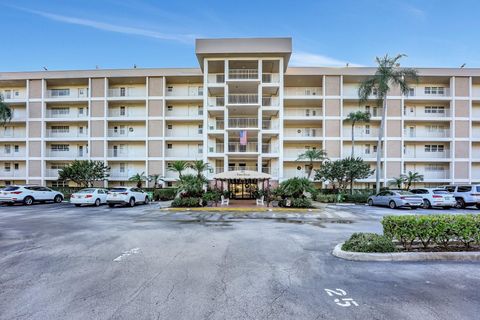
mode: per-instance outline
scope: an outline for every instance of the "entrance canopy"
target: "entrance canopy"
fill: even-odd
[[[219,173],[213,176],[213,179],[218,180],[267,180],[271,179],[271,175],[264,173],[255,171],[245,170],[239,170],[235,171],[230,171]]]

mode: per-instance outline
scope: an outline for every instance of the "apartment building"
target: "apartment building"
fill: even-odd
[[[210,164],[209,178],[226,171],[251,171],[268,174],[273,182],[307,174],[307,162],[297,158],[307,149],[324,148],[332,160],[351,155],[351,124],[345,119],[349,113],[358,110],[370,111],[372,117],[370,123],[357,123],[354,129],[356,154],[375,167],[376,143],[382,111],[374,99],[364,104],[359,103],[357,88],[364,79],[375,72],[375,68],[288,67],[293,45],[290,38],[253,38],[249,39],[200,39],[195,42],[199,68],[189,68],[16,72],[0,73],[0,95],[13,111],[13,120],[0,130],[0,184],[31,183],[58,185],[57,172],[74,159],[102,160],[112,168],[108,185],[127,185],[129,177],[137,173],[162,174],[169,185],[178,177],[167,168],[176,160],[202,160]],[[480,69],[419,68],[420,81],[412,84],[409,95],[401,95],[399,88],[393,88],[388,97],[388,110],[386,128],[385,162],[381,172],[383,182],[410,170],[423,173],[426,185],[465,182],[480,182]],[[357,184],[364,187],[373,185],[373,176]]]

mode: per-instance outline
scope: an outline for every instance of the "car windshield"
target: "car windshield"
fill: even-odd
[[[476,192],[480,192],[480,186],[476,186]]]
[[[94,193],[96,189],[90,188],[86,188],[88,189],[83,189],[78,191],[77,193],[83,193],[81,194],[86,193]]]
[[[128,190],[125,188],[113,188],[109,191],[114,192],[124,192]]]
[[[11,186],[10,187],[6,187],[6,188],[2,190],[4,191],[14,191],[19,189],[19,187]]]
[[[397,191],[396,193],[400,195],[414,195],[414,194],[408,191]]]
[[[433,190],[433,193],[436,194],[449,194],[449,192],[445,190]]]

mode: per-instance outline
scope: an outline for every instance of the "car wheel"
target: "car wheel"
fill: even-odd
[[[144,204],[149,204],[149,200],[148,196],[146,197],[145,198]]]
[[[393,200],[389,202],[389,206],[391,209],[395,209],[397,206],[395,202],[395,200],[394,202]]]
[[[60,195],[56,195],[54,198],[54,202],[57,203],[61,203],[63,201],[63,197]]]
[[[29,196],[28,196],[24,198],[23,203],[26,205],[32,205],[34,201],[33,197]]]
[[[424,199],[423,201],[423,205],[421,206],[425,209],[427,209],[431,208],[431,204],[429,200],[428,199]]]
[[[373,206],[374,204],[372,199],[369,199],[367,202],[367,203],[369,206]]]
[[[464,198],[458,198],[456,199],[457,203],[456,205],[458,209],[459,208],[463,208],[461,209],[465,208],[466,205],[464,200],[462,199]]]
[[[478,209],[480,209],[480,204],[477,204],[476,207]]]
[[[129,204],[130,207],[134,207],[135,205],[135,200],[133,197],[131,199],[130,197]]]
[[[75,207],[80,207],[82,205],[78,204],[75,204]]]
[[[101,202],[101,200],[100,199],[96,199],[94,204],[96,207],[100,206]]]
[[[112,208],[115,206],[113,203],[109,203],[108,205],[111,209]]]

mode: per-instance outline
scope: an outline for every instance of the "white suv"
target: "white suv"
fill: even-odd
[[[445,189],[441,188],[418,188],[409,191],[423,198],[423,205],[422,207],[426,209],[434,207],[441,207],[445,209],[449,209],[457,204],[454,196]]]
[[[457,207],[461,208],[465,208],[467,206],[475,206],[480,209],[480,184],[475,184],[473,185],[449,185],[444,187],[447,191],[453,194],[455,198],[457,203]]]
[[[149,204],[149,199],[148,194],[143,191],[142,189],[133,187],[118,187],[110,189],[107,195],[107,203],[109,207],[113,207],[117,204],[128,205],[131,207],[135,206],[135,204],[140,203]]]
[[[56,203],[62,202],[64,198],[63,194],[59,192],[46,187],[38,186],[9,186],[0,191],[0,203],[5,202],[9,204],[22,203],[26,205],[30,205],[36,202],[43,202],[52,201]]]

